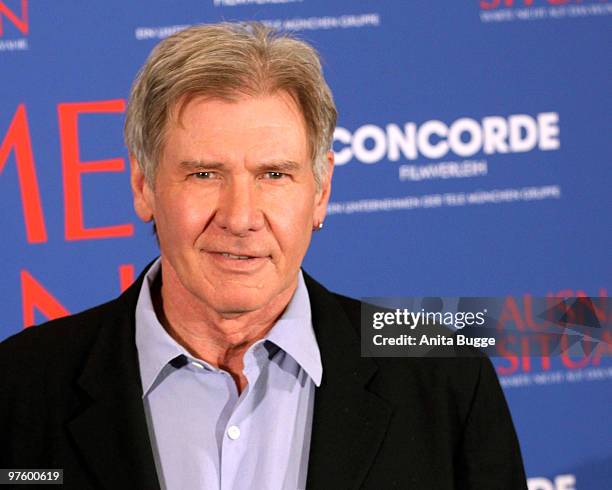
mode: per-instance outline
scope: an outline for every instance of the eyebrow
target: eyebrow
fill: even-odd
[[[291,160],[284,160],[282,161],[274,161],[261,163],[256,166],[257,170],[266,172],[289,172],[298,170],[301,166],[299,163]],[[208,162],[199,160],[184,160],[186,161],[181,161],[179,165],[186,171],[203,170],[221,170],[226,167],[224,163],[212,161]]]
[[[258,169],[262,171],[288,172],[297,171],[301,166],[299,163],[292,161],[280,161],[278,162],[269,162],[258,165]]]
[[[193,161],[189,160],[179,162],[180,167],[187,171],[200,170],[200,169],[215,170],[222,169],[224,166],[224,164],[219,162],[208,162],[196,160]]]

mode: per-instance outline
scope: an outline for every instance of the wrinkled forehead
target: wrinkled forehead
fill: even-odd
[[[175,106],[173,116],[168,122],[162,154],[177,156],[176,151],[185,151],[213,153],[217,156],[241,155],[280,157],[285,154],[293,159],[310,160],[308,136],[305,122],[302,114],[291,96],[285,92],[278,92],[271,95],[255,96],[237,96],[232,99],[197,95],[185,99]]]
[[[245,105],[250,103],[250,112],[245,113],[240,120],[235,119],[235,125],[239,126],[242,122],[252,122],[258,118],[262,119],[269,115],[269,108],[262,104],[255,104],[251,102],[273,99],[281,102],[286,110],[284,116],[292,115],[292,126],[303,134],[310,153],[312,153],[311,142],[311,132],[297,97],[291,92],[283,90],[256,92],[246,89],[242,90],[230,90],[218,93],[206,93],[196,92],[184,94],[177,98],[168,108],[164,131],[164,139],[170,129],[175,128],[185,129],[185,112],[187,108],[197,105],[203,110],[225,104],[229,107],[241,104]],[[277,110],[274,114],[279,115]],[[285,118],[285,123],[289,120]]]

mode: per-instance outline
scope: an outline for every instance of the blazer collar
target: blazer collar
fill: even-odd
[[[68,427],[76,445],[82,452],[85,463],[103,487],[111,489],[132,488],[160,489],[142,401],[142,391],[135,340],[135,307],[147,267],[131,287],[110,305],[101,321],[99,332],[77,384],[85,393],[82,410],[69,422]],[[308,490],[335,488],[358,488],[366,476],[383,440],[392,412],[385,402],[367,389],[366,385],[376,372],[377,364],[371,358],[361,358],[358,332],[333,294],[304,273],[311,304],[312,320],[323,363],[323,377],[320,387],[316,388],[307,482]]]

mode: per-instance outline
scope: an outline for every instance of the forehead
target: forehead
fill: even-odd
[[[221,151],[228,147],[245,151],[287,151],[299,154],[307,151],[308,141],[305,120],[297,104],[287,92],[277,92],[271,95],[253,96],[239,96],[231,100],[201,96],[192,97],[179,102],[171,113],[166,130],[164,153],[178,147]]]

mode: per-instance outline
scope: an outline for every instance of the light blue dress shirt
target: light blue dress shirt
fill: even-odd
[[[136,340],[143,391],[143,400],[159,478],[163,490],[231,490],[244,489],[289,490],[305,488],[310,444],[315,387],[320,385],[322,374],[320,354],[312,326],[309,296],[300,270],[297,288],[287,308],[266,336],[251,346],[244,355],[244,373],[249,383],[240,395],[233,379],[229,373],[191,355],[166,332],[156,316],[151,299],[150,288],[161,267],[159,259],[147,273],[141,289],[136,309]]]

